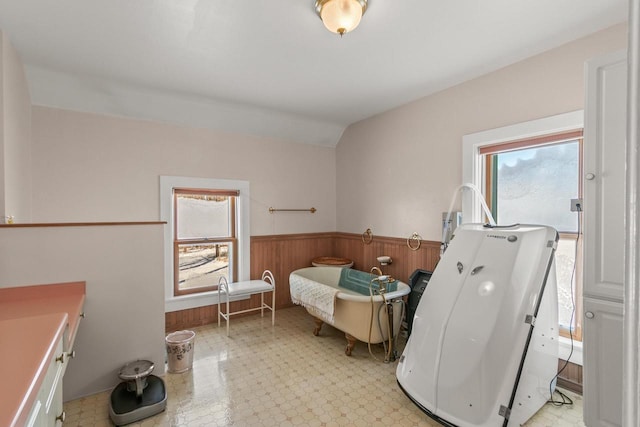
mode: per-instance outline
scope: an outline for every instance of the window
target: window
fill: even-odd
[[[557,135],[582,129],[584,125],[584,112],[580,110],[471,134],[463,136],[462,178],[464,183],[471,183],[482,189],[486,196],[491,190],[492,185],[485,171],[492,172],[493,164],[487,165],[486,155],[491,150],[480,151],[487,147],[510,143],[524,144],[505,151],[514,151],[518,148],[525,148],[528,142],[551,135]],[[462,193],[462,210],[464,222],[483,222],[483,216],[480,203],[471,191]],[[573,259],[576,249],[575,245],[577,236],[575,229],[568,227],[565,233],[561,233],[561,240],[556,256],[557,261],[566,256]],[[573,343],[561,336],[560,345],[560,357],[566,359],[571,353],[571,362],[582,365],[582,343]],[[576,305],[574,325],[579,329],[580,323],[580,284],[582,267],[579,262],[576,266],[576,280],[573,298]],[[570,212],[568,199],[556,203],[571,217],[577,220],[578,214]],[[570,294],[559,295],[559,306],[572,299]],[[510,221],[507,212],[497,212],[501,223]],[[559,307],[559,313],[565,312],[560,317],[560,323],[566,324],[566,309]],[[580,249],[582,241],[578,238],[578,261],[582,256]],[[558,275],[566,277],[567,271],[559,268]],[[573,338],[580,334],[580,330],[573,330]],[[553,145],[553,141],[547,140],[545,145]],[[557,224],[563,224],[561,219],[556,218]],[[525,156],[533,156],[531,152]],[[527,221],[535,221],[527,217]],[[519,218],[518,222],[525,222]]]
[[[164,229],[164,279],[165,311],[169,312],[217,304],[217,285],[220,277],[224,275],[230,281],[250,280],[250,188],[249,181],[168,176],[160,176],[160,210],[161,220],[166,222]]]
[[[240,193],[236,190],[187,189],[173,188],[174,210],[174,240],[173,244],[174,258],[174,296],[215,290],[222,276],[230,283],[237,276],[235,259],[237,258],[236,199]]]
[[[578,306],[581,300],[581,266],[574,266],[582,251],[582,244],[577,213],[570,210],[570,199],[581,199],[582,130],[487,146],[480,148],[480,155],[483,156],[486,198],[496,222],[502,225],[518,223],[541,224],[553,226],[559,232],[560,238],[555,256],[558,293],[558,309],[560,333],[568,338],[570,331],[575,339],[581,340],[581,323],[576,313],[582,312]]]

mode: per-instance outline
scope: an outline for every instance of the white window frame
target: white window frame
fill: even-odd
[[[462,175],[463,183],[471,183],[477,186],[485,194],[486,190],[483,178],[483,164],[482,157],[479,152],[481,147],[517,140],[536,137],[544,135],[569,131],[584,127],[584,110],[579,110],[566,113],[480,132],[463,136],[462,151]],[[472,192],[464,191],[462,195],[462,208],[463,222],[482,222],[482,216],[481,205]],[[559,337],[559,357],[566,360],[571,349],[571,343],[569,338]],[[570,360],[573,364],[582,365],[582,342],[573,341],[573,353]]]
[[[237,199],[237,236],[238,242],[237,281],[249,280],[250,276],[250,186],[248,181],[219,179],[167,176],[160,176],[160,212],[161,220],[166,222],[164,230],[164,278],[165,300],[165,312],[169,312],[217,304],[218,300],[217,291],[212,291],[179,296],[174,296],[174,268],[173,239],[174,227],[173,188],[190,188],[239,190],[240,194]]]

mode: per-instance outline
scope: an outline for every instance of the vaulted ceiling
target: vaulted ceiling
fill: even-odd
[[[335,146],[347,125],[470,79],[626,20],[627,0],[371,0],[359,27],[341,38],[327,31],[313,9],[314,0],[0,0],[0,27],[8,37],[25,64],[33,104],[155,120],[290,140],[296,142]]]

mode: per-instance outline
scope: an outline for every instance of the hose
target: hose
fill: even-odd
[[[389,339],[389,347],[387,352],[386,344],[384,340],[382,340],[386,355],[384,361],[386,363],[390,362],[390,357],[392,349],[393,349],[391,325],[389,319],[389,313],[387,304],[386,299],[383,294],[381,294],[383,302],[379,310],[384,306],[385,308],[385,312],[386,316],[385,317],[387,321],[387,328]],[[378,312],[378,318],[379,330],[382,336],[382,327],[380,324],[380,318]]]
[[[397,348],[398,340],[400,333],[396,334],[391,340],[392,335],[391,326],[387,320],[387,328],[389,335],[389,348],[387,351],[386,342],[387,341],[383,341],[384,350],[387,355],[387,360],[391,360],[392,351]],[[391,304],[400,303],[401,310],[399,319],[401,323],[405,315],[406,305],[404,301],[401,298],[391,301]],[[382,331],[382,326],[380,322],[380,310],[382,309],[382,305],[378,311],[378,326],[380,331]],[[388,320],[388,314],[387,317]]]
[[[374,311],[373,288],[372,286],[374,281],[378,280],[377,278],[373,278],[369,284],[371,310],[368,340],[368,350],[371,357],[377,361],[381,361],[373,354],[371,347],[371,339],[373,324]],[[387,328],[389,339],[389,347],[387,348],[385,340],[382,341],[385,355],[384,363],[389,363],[393,347],[393,334],[391,330],[391,324],[390,326],[388,311],[386,310]],[[383,307],[387,310],[387,302],[383,293],[378,294],[382,297],[382,303],[378,310],[377,316],[378,318],[378,325],[381,336],[382,334],[382,326],[380,322],[380,311]]]
[[[399,318],[401,323],[399,324],[401,325],[405,315],[406,305],[404,301],[401,298],[394,301],[395,302],[399,302],[401,305],[401,313]],[[394,336],[393,349],[397,349],[398,338],[400,334],[400,330],[401,326],[398,328],[398,332],[399,333]]]
[[[374,310],[373,290],[372,286],[373,282],[376,279],[372,279],[369,284],[370,297],[371,309],[370,323],[369,328],[368,341],[367,339],[368,350],[371,357],[377,361],[380,361],[373,354],[371,347],[371,337],[373,324]]]

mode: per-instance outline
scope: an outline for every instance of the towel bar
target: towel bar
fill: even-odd
[[[278,209],[271,207],[270,206],[269,211],[270,213],[287,211],[288,212],[307,212],[314,213],[318,210],[316,208],[312,207],[308,209]]]

